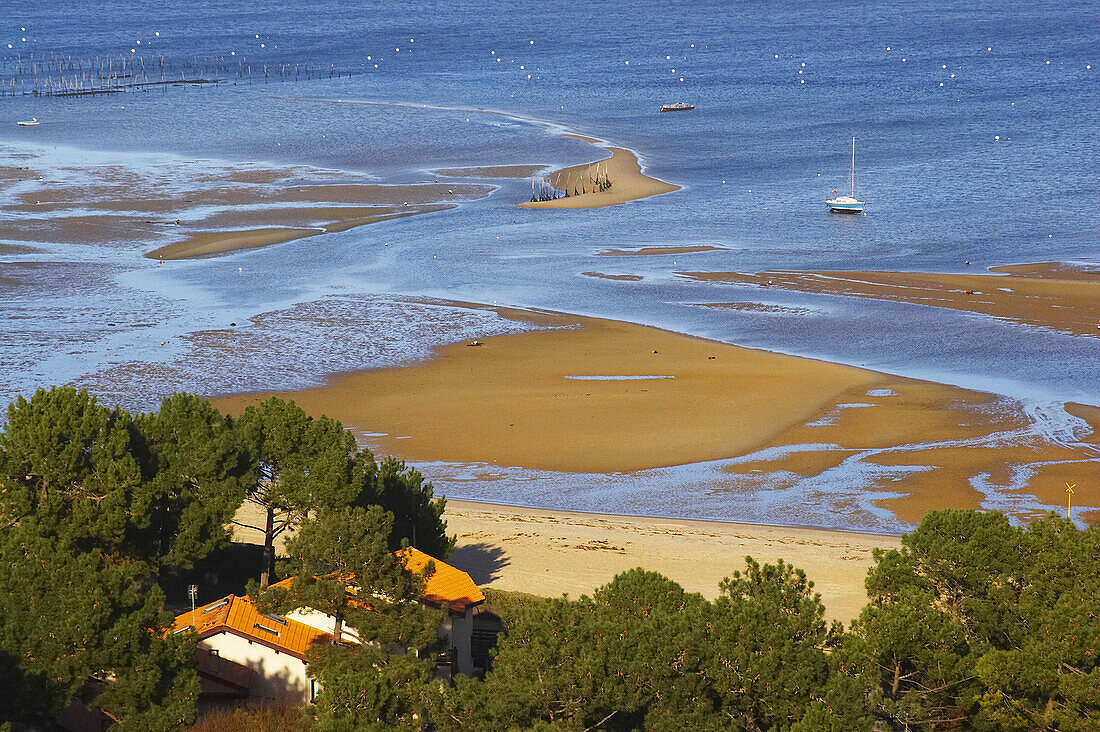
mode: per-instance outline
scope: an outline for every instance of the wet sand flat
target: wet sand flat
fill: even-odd
[[[575,472],[627,471],[722,458],[742,453],[786,427],[812,418],[851,387],[877,385],[884,377],[874,372],[740,348],[632,324],[571,316],[541,316],[540,320],[557,328],[485,339],[478,347],[455,343],[437,350],[435,359],[412,367],[384,369],[333,377],[330,386],[286,393],[310,413],[330,415],[359,429],[387,434],[378,440],[381,450],[415,460],[473,461]],[[268,396],[260,394],[218,398],[216,405],[233,413]]]
[[[18,241],[148,247],[150,242],[170,241],[146,253],[148,257],[168,260],[216,254],[283,243],[308,236],[341,231],[368,224],[452,208],[459,202],[482,198],[494,189],[488,185],[472,183],[419,183],[392,185],[371,182],[360,175],[301,166],[277,168],[173,160],[148,165],[140,170],[117,164],[65,167],[44,172],[34,189],[21,191],[0,204],[0,237]],[[0,169],[0,175],[18,181],[40,178],[38,171],[9,166]]]
[[[364,225],[447,209],[449,205],[423,205],[396,210],[388,208],[376,209],[367,209],[363,207],[348,207],[343,210],[328,208],[314,210],[266,211],[259,214],[235,213],[232,218],[267,219],[274,221],[297,220],[307,220],[317,216],[330,220],[315,227],[303,228],[278,227],[243,230],[216,231],[196,233],[184,240],[163,246],[145,254],[149,258],[167,260],[187,259],[246,249],[263,247],[317,235],[342,231]]]
[[[632,324],[571,316],[507,311],[507,317],[530,318],[546,330],[487,338],[477,346],[455,344],[438,348],[433,359],[415,365],[333,376],[325,387],[273,394],[294,400],[311,414],[334,416],[356,431],[373,450],[411,460],[475,463],[577,473],[613,473],[746,457],[724,468],[729,479],[716,481],[710,490],[735,492],[784,488],[804,479],[858,483],[857,489],[893,493],[877,502],[902,520],[916,522],[929,508],[1000,508],[1021,517],[1033,517],[1057,497],[1044,480],[1053,462],[1089,481],[1100,465],[1092,440],[1100,427],[1100,409],[1066,406],[1087,425],[1076,440],[1051,442],[1041,435],[1021,403],[997,396],[849,367],[722,344]],[[218,408],[234,414],[272,394],[263,393],[217,398]],[[1080,506],[1096,506],[1100,494],[1079,494]],[[972,484],[987,475],[988,496]],[[764,449],[770,457],[751,458]]]
[[[1017,274],[948,274],[942,273],[803,271],[769,271],[752,274],[724,272],[685,272],[681,275],[692,279],[815,293],[877,299],[961,310],[1079,335],[1100,337],[1100,272],[1046,264],[1022,265],[999,269]]]
[[[713,251],[725,251],[725,247],[710,245],[686,245],[682,246],[650,246],[633,249],[608,249],[598,252],[598,256],[656,256],[689,254]]]

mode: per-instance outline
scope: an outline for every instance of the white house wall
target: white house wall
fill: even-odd
[[[255,670],[249,692],[250,698],[302,702],[311,701],[311,683],[306,674],[304,662],[293,656],[227,632],[223,632],[200,641],[199,647],[216,651],[222,657]]]

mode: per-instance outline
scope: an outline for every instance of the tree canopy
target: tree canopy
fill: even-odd
[[[96,552],[76,552],[66,541],[42,535],[32,518],[0,534],[0,648],[6,659],[7,684],[2,719],[37,726],[59,714],[75,697],[120,719],[121,729],[176,729],[193,718],[199,682],[191,663],[195,643],[189,637],[166,634],[172,619],[162,612],[164,598],[158,587],[144,588],[140,579],[144,568],[132,561],[109,561]]]

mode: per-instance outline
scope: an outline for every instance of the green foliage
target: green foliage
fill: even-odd
[[[261,585],[266,587],[274,567],[274,539],[288,529],[300,525],[312,510],[349,506],[360,492],[366,471],[373,465],[373,458],[368,462],[359,458],[354,439],[337,421],[324,417],[315,420],[293,403],[273,397],[256,406],[248,407],[236,423],[241,442],[247,451],[252,469],[246,499],[259,507],[265,520],[262,530],[265,536],[265,558],[261,573]]]
[[[160,413],[132,418],[124,410],[104,408],[85,392],[67,388],[39,389],[29,401],[21,397],[9,406],[7,427],[0,434],[0,526],[11,526],[32,515],[40,532],[67,541],[76,552],[94,551],[140,561],[154,574],[166,567],[186,567],[226,540],[224,527],[243,498],[244,463],[230,431],[230,424],[203,400],[182,393],[165,400]]]
[[[835,646],[841,633],[841,627],[827,628],[824,619],[824,608],[804,572],[780,560],[777,565],[761,565],[746,556],[747,570],[743,573],[737,572],[720,584],[722,595],[715,601],[706,626],[709,657],[704,675],[720,698],[719,712],[733,728],[754,729],[785,729],[800,719],[814,701],[821,701],[828,684],[830,669],[826,653]]]
[[[45,724],[74,698],[80,698],[120,719],[122,729],[175,729],[192,720],[199,681],[190,664],[195,642],[189,636],[164,635],[171,619],[162,613],[163,596],[158,587],[145,588],[140,581],[142,567],[133,561],[109,561],[97,553],[75,552],[63,541],[42,535],[33,519],[27,519],[0,536],[0,644],[4,660],[8,699],[3,711],[10,721],[36,725]],[[87,699],[86,680],[93,678],[110,683],[87,687],[99,692]]]
[[[347,620],[366,638],[388,644],[399,644],[405,647],[422,647],[431,643],[442,616],[422,608],[416,601],[422,595],[425,579],[435,568],[430,564],[419,574],[408,572],[404,555],[390,551],[388,541],[392,527],[392,516],[376,505],[366,509],[356,507],[322,510],[303,523],[299,533],[286,542],[290,557],[283,567],[297,577],[289,587],[249,588],[262,609],[285,613],[298,608],[311,608],[335,617],[337,629],[333,642],[338,644],[341,627]],[[426,638],[425,626],[432,631]]]
[[[39,389],[29,401],[20,396],[8,408],[7,428],[0,434],[0,526],[9,527],[33,515],[39,530],[70,542],[77,551],[95,550],[147,558],[149,553],[138,538],[148,527],[147,515],[155,499],[155,492],[145,481],[137,458],[144,452],[141,439],[128,414],[121,410],[102,407],[87,392],[66,388]]]
[[[400,549],[405,543],[441,560],[447,558],[454,547],[455,538],[446,536],[446,523],[442,518],[446,502],[444,498],[434,499],[432,483],[424,481],[423,477],[417,470],[394,458],[388,457],[374,467],[371,453],[365,449],[361,454],[362,463],[372,465],[375,469],[365,471],[365,479],[357,503],[364,506],[377,505],[394,515],[394,523],[390,538],[390,549]]]
[[[329,732],[390,729],[419,730],[424,728],[426,700],[433,685],[434,662],[429,658],[420,658],[411,653],[400,655],[385,653],[374,644],[358,646],[321,646],[311,649],[307,655],[310,673],[319,683],[321,692],[314,706],[315,728]]]
[[[498,647],[493,669],[483,682],[459,680],[454,689],[441,691],[433,701],[433,723],[445,730],[471,727],[528,729],[550,724],[554,729],[788,729],[810,711],[834,720],[838,728],[868,720],[859,705],[841,705],[838,698],[857,685],[851,676],[831,688],[830,675],[836,668],[825,652],[836,647],[840,628],[826,628],[821,603],[802,573],[785,564],[761,566],[750,560],[745,575],[738,573],[723,583],[723,595],[712,604],[656,573],[637,569],[621,574],[589,598],[548,600],[518,609]]]
[[[878,670],[882,697],[880,715],[896,726],[945,725],[968,719],[979,729],[1024,729],[1056,725],[1061,729],[1094,728],[1100,715],[1095,682],[1100,676],[1100,630],[1095,599],[1100,589],[1100,534],[1095,527],[1079,533],[1069,521],[1051,515],[1024,528],[1013,527],[1001,513],[948,510],[928,513],[917,530],[903,538],[901,551],[876,552],[877,565],[866,580],[870,601],[853,630],[864,645],[870,663]]]
[[[423,593],[424,579],[435,569],[431,563],[416,575],[407,569],[405,555],[389,549],[393,517],[378,506],[325,509],[304,522],[299,533],[286,542],[290,558],[286,564],[297,576],[289,587],[251,588],[262,611],[286,612],[306,607],[331,615],[337,622],[332,645],[311,649],[307,655],[308,673],[319,682],[321,692],[315,704],[316,727],[323,730],[352,730],[381,728],[420,729],[424,721],[423,704],[434,670],[434,662],[415,653],[434,645],[443,612],[426,609],[416,601]],[[339,644],[344,622],[355,628],[362,645]]]
[[[135,422],[148,443],[153,489],[159,498],[150,506],[149,518],[152,547],[163,565],[185,569],[229,540],[225,528],[243,501],[250,468],[232,428],[232,420],[222,416],[205,400],[193,395],[178,393],[163,401],[159,412],[139,416]]]

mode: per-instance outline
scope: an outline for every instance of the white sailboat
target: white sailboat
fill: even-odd
[[[833,198],[826,199],[826,203],[831,213],[861,214],[866,200],[858,200],[855,196],[855,188],[854,184],[855,176],[855,136],[852,141],[851,189],[850,195],[838,195],[836,190],[833,191]]]

